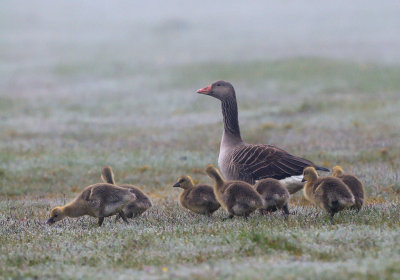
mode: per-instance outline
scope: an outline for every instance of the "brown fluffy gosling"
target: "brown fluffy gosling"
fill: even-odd
[[[265,206],[259,210],[263,213],[269,211],[271,212],[281,208],[285,215],[289,215],[288,203],[290,198],[289,191],[283,186],[279,180],[271,178],[266,178],[268,179],[263,179],[258,181],[255,186],[256,190],[265,201]]]
[[[354,175],[348,174],[344,174],[344,172],[341,166],[335,166],[333,169],[333,176],[338,178],[342,180],[349,188],[353,194],[355,199],[355,203],[351,208],[355,209],[359,211],[362,207],[364,202],[365,196],[365,192],[364,187],[360,180],[356,177]]]
[[[50,213],[50,217],[47,221],[47,224],[52,224],[65,218],[66,217],[78,217],[86,215],[98,218],[98,225],[101,226],[105,217],[121,214],[121,216],[126,223],[127,220],[122,210],[128,203],[136,199],[136,196],[128,190],[114,185],[103,183],[87,186],[75,199],[64,206],[59,206],[52,209]]]
[[[127,218],[134,218],[139,216],[147,210],[152,207],[152,203],[149,197],[138,188],[132,185],[117,185],[122,188],[127,189],[136,196],[136,200],[130,202],[123,208],[123,212]],[[102,172],[101,176],[104,182],[115,185],[114,175],[111,166],[106,166],[102,168]],[[122,216],[118,215],[117,219]]]
[[[178,187],[183,189],[179,196],[179,202],[181,206],[190,210],[198,214],[210,215],[221,207],[216,199],[212,187],[208,185],[195,185],[191,177],[185,175],[178,178],[177,182],[172,187]]]
[[[215,183],[214,186],[214,193],[217,200],[221,205],[229,214],[228,218],[232,218],[235,216],[243,216],[246,218],[253,212],[257,209],[263,207],[263,200],[254,188],[249,184],[245,182],[241,181],[225,181],[217,168],[210,164],[206,168],[205,170],[209,177],[213,179]]]
[[[305,198],[316,206],[326,210],[330,215],[332,221],[334,214],[344,209],[353,205],[355,201],[353,195],[350,190],[340,179],[330,176],[318,178],[318,174],[314,167],[306,167],[303,172],[304,181],[306,181],[303,191]]]

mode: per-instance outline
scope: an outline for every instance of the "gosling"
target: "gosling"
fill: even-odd
[[[348,174],[344,174],[344,172],[341,166],[335,166],[333,169],[333,176],[338,178],[342,180],[349,188],[353,194],[355,199],[355,204],[350,208],[360,211],[364,203],[365,197],[365,190],[363,185],[359,179],[353,175]]]
[[[314,205],[326,210],[330,215],[332,221],[334,216],[338,212],[344,209],[353,205],[355,201],[354,197],[350,190],[340,179],[330,176],[318,178],[318,174],[314,167],[306,167],[303,172],[303,180],[306,181],[303,191],[304,197]]]
[[[217,200],[220,204],[229,214],[228,218],[232,218],[235,216],[243,216],[246,218],[253,212],[257,209],[264,207],[263,200],[261,197],[253,187],[249,184],[245,182],[239,181],[225,181],[217,168],[210,164],[206,168],[205,170],[209,177],[214,180],[214,193]]]
[[[123,208],[123,212],[127,218],[134,218],[139,216],[147,210],[152,207],[152,203],[149,197],[145,194],[138,188],[132,185],[118,185],[122,188],[127,189],[136,196],[136,200],[130,202]],[[102,178],[104,182],[115,185],[114,174],[110,166],[106,166],[102,168],[101,178]],[[117,219],[123,216],[119,215],[118,214]]]
[[[181,176],[173,186],[174,187],[178,187],[183,189],[179,196],[179,202],[181,206],[190,210],[198,214],[202,214],[210,216],[214,212],[220,208],[220,205],[216,199],[212,187],[208,185],[197,185],[195,186],[193,181],[190,176]]]
[[[136,195],[132,193],[128,190],[114,185],[103,183],[99,183],[87,187],[73,200],[64,206],[59,206],[52,209],[50,213],[50,218],[47,220],[47,224],[52,224],[65,218],[66,217],[78,217],[86,215],[98,218],[98,226],[102,225],[105,217],[116,215],[120,214],[124,221],[128,222],[122,210],[128,203],[136,199]]]
[[[265,214],[265,212],[272,212],[278,210],[278,209],[283,211],[285,215],[289,215],[290,213],[288,208],[288,204],[290,196],[289,191],[282,185],[280,181],[272,178],[263,179],[258,181],[255,186],[256,191],[258,192],[265,202],[265,206],[259,210],[260,212]]]

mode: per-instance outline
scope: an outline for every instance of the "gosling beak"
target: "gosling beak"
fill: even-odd
[[[203,88],[202,88],[196,91],[198,93],[205,94],[209,94],[209,93],[211,90],[211,85],[208,86]]]
[[[173,187],[180,187],[180,183],[178,182],[174,184]]]
[[[300,181],[302,182],[306,182],[306,180],[304,178]]]
[[[53,218],[49,218],[46,223],[47,224],[51,225],[55,223],[55,222]]]

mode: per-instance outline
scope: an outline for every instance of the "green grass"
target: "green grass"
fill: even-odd
[[[359,213],[348,211],[338,214],[333,224],[330,223],[328,215],[310,207],[290,207],[296,213],[287,220],[280,214],[269,215],[265,217],[255,215],[247,220],[240,218],[229,221],[220,221],[226,214],[219,210],[213,218],[198,216],[181,209],[176,203],[166,200],[157,200],[156,205],[143,216],[126,225],[107,218],[104,227],[98,229],[94,218],[67,219],[51,227],[43,224],[49,208],[63,201],[58,199],[49,205],[49,199],[40,199],[31,201],[3,201],[1,205],[3,225],[1,229],[2,255],[2,275],[14,277],[31,275],[41,277],[65,274],[59,268],[77,267],[74,277],[89,270],[87,277],[94,278],[98,276],[100,271],[116,271],[122,275],[129,273],[136,277],[144,274],[173,277],[174,275],[190,277],[197,273],[198,266],[211,266],[210,271],[204,270],[199,277],[225,272],[230,276],[238,276],[235,272],[228,269],[241,262],[247,263],[249,276],[254,273],[253,268],[261,271],[257,278],[272,269],[269,265],[260,266],[260,260],[267,263],[275,262],[288,265],[294,268],[304,261],[304,266],[319,265],[321,273],[334,264],[340,266],[341,261],[354,266],[349,272],[341,271],[341,276],[345,277],[358,272],[358,263],[363,262],[373,266],[380,262],[382,257],[390,260],[383,267],[390,267],[399,260],[399,248],[392,246],[399,242],[398,230],[400,223],[398,214],[399,206],[394,204],[369,205]],[[285,275],[286,271],[274,271],[276,277]],[[398,268],[394,268],[393,273],[399,273]],[[45,271],[39,270],[45,266]]]
[[[232,279],[311,279],[395,279],[400,276],[399,213],[400,118],[398,113],[400,88],[399,77],[400,67],[353,63],[323,59],[298,58],[285,60],[226,63],[208,63],[136,68],[120,62],[104,61],[95,69],[92,61],[52,63],[38,75],[40,81],[33,87],[28,83],[18,87],[5,87],[0,94],[0,275],[4,278],[108,278],[117,276],[121,278]],[[332,225],[327,215],[305,203],[300,194],[294,195],[289,209],[295,213],[287,220],[279,213],[263,217],[256,214],[246,220],[239,218],[222,222],[226,215],[221,209],[211,218],[196,215],[180,208],[177,199],[179,192],[171,186],[181,174],[191,174],[197,182],[212,183],[202,171],[207,163],[216,163],[222,128],[220,106],[216,99],[196,94],[194,90],[218,79],[226,79],[234,83],[239,104],[239,116],[243,138],[249,142],[276,144],[292,153],[329,167],[339,163],[348,171],[357,175],[365,183],[368,205],[359,213],[348,211],[340,212]],[[153,199],[154,207],[139,218],[126,225],[106,218],[104,227],[98,228],[94,218],[67,219],[51,227],[44,224],[51,208],[72,199],[83,187],[100,181],[100,170],[105,164],[114,167],[117,182],[139,185]],[[21,69],[21,79],[31,77],[32,71]]]

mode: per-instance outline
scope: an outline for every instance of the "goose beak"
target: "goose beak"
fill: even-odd
[[[53,218],[49,218],[46,223],[47,224],[51,225],[55,223],[55,222]]]
[[[178,182],[174,184],[173,187],[180,187],[180,183]]]
[[[196,91],[198,93],[204,94],[208,94],[211,90],[211,85],[208,86],[203,88],[202,88]]]

